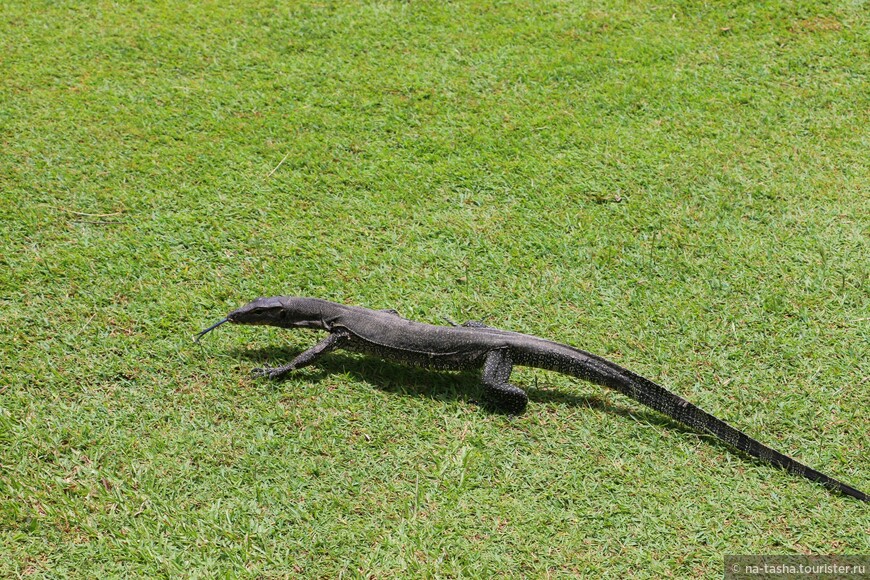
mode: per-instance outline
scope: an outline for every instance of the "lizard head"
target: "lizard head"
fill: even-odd
[[[258,298],[229,313],[225,319],[229,322],[238,324],[259,325],[286,326],[281,323],[292,317],[291,313],[287,311],[281,297],[271,297],[269,298]]]
[[[197,334],[197,341],[203,336],[226,322],[250,325],[267,325],[285,328],[324,328],[322,317],[315,301],[306,298],[278,296],[278,297],[258,298],[231,312],[223,319]]]

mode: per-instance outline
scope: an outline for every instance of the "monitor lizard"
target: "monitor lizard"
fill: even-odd
[[[327,337],[282,367],[254,369],[256,375],[276,380],[293,371],[312,364],[325,354],[339,348],[376,356],[386,360],[434,369],[467,370],[481,369],[485,403],[502,412],[519,414],[525,411],[529,399],[523,390],[508,381],[514,364],[557,372],[611,388],[695,430],[710,433],[734,448],[841,493],[869,502],[867,494],[807,466],[765,445],[653,382],[601,357],[567,345],[520,333],[497,329],[472,320],[461,325],[439,326],[411,321],[402,317],[394,310],[376,310],[340,304],[316,298],[278,296],[257,299],[229,313],[226,317],[197,335],[196,340],[225,323],[316,329],[329,332]]]

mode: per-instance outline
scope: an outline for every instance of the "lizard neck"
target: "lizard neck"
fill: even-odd
[[[329,331],[332,327],[333,322],[338,318],[342,310],[347,308],[342,305],[322,299],[302,297],[285,296],[279,298],[282,305],[282,316],[272,324],[283,328],[305,328]]]

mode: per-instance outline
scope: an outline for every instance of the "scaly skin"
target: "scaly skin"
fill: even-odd
[[[295,370],[314,363],[319,357],[338,348],[373,355],[383,359],[427,368],[459,370],[481,369],[486,403],[501,411],[516,414],[524,412],[529,398],[523,390],[508,382],[513,365],[529,366],[572,376],[611,388],[696,430],[709,433],[739,450],[839,492],[869,502],[866,494],[772,449],[649,380],[603,358],[569,346],[528,335],[492,328],[473,321],[449,327],[432,325],[405,320],[394,310],[375,310],[343,305],[319,299],[298,297],[273,297],[258,299],[228,314],[226,318],[200,333],[197,339],[225,322],[323,330],[329,333],[325,339],[283,367],[255,369],[256,374],[276,380]]]

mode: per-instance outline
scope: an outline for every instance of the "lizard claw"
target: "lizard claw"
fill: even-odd
[[[284,374],[280,369],[268,368],[256,368],[251,371],[251,375],[256,378],[267,378],[272,380],[276,379],[280,377]]]

